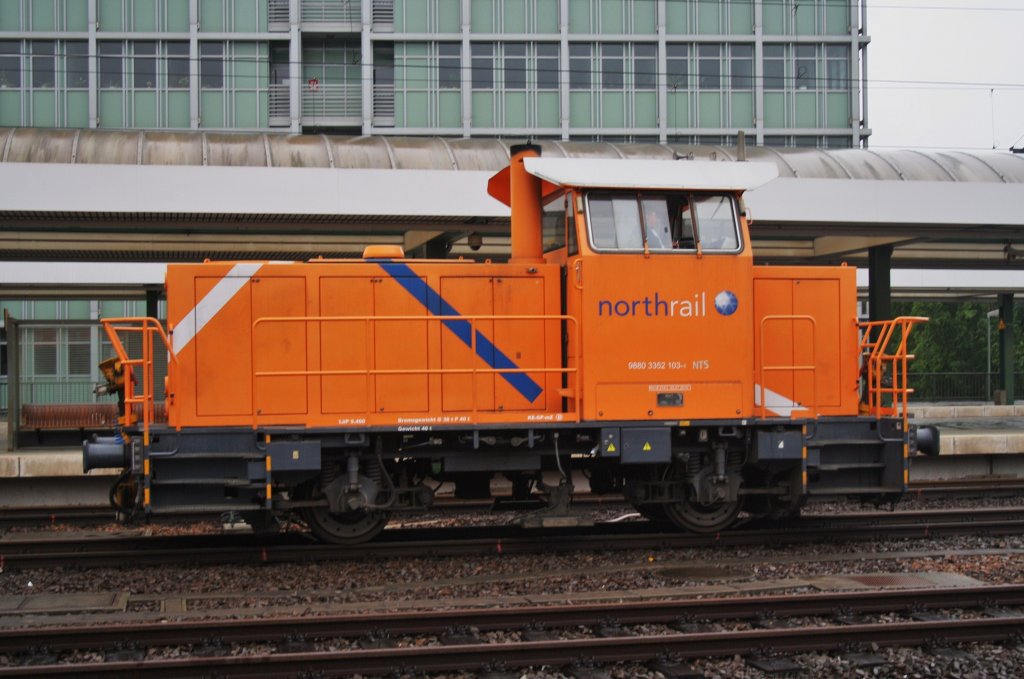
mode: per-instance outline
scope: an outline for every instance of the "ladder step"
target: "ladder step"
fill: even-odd
[[[162,480],[158,478],[151,478],[151,487],[184,486],[219,486],[241,488],[252,488],[256,489],[265,487],[266,481],[242,479],[208,478],[178,479]]]
[[[852,470],[873,469],[881,469],[885,468],[886,464],[882,463],[874,462],[870,463],[830,464],[824,464],[816,467],[817,470],[826,472]]]
[[[808,495],[824,496],[835,495],[866,495],[889,494],[902,494],[904,490],[902,486],[896,487],[866,486],[834,487],[816,487],[812,486],[808,488]]]

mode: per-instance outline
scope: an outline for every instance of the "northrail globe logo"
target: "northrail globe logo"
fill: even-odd
[[[714,297],[714,305],[719,314],[726,316],[732,315],[738,309],[738,300],[735,294],[727,290],[723,290]]]

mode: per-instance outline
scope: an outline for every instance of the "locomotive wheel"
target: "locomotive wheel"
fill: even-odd
[[[390,515],[386,512],[361,510],[343,513],[333,514],[325,507],[313,507],[302,509],[302,517],[315,537],[322,541],[337,544],[357,544],[371,540],[381,532],[388,522]]]
[[[707,506],[689,500],[681,502],[664,505],[664,511],[668,520],[678,528],[698,533],[713,533],[724,529],[731,525],[738,515],[741,508],[741,501],[727,502]]]

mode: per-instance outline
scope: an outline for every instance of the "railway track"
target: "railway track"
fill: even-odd
[[[803,595],[648,601],[631,603],[477,609],[319,617],[268,618],[102,626],[87,625],[8,631],[0,639],[0,650],[16,660],[37,664],[0,667],[0,677],[33,676],[181,676],[199,674],[222,676],[309,676],[318,672],[343,675],[509,668],[543,665],[562,666],[585,659],[597,663],[652,661],[670,654],[677,659],[751,654],[770,647],[777,654],[844,649],[859,646],[915,646],[942,638],[944,643],[1008,641],[1024,631],[1024,613],[1011,607],[1024,605],[1024,584],[959,588],[866,591]],[[190,646],[188,659],[141,660],[157,647]],[[107,659],[102,663],[57,663],[60,653],[74,650]],[[275,644],[273,652],[233,653],[231,644]],[[481,631],[508,630],[507,642],[489,643],[480,637]],[[866,616],[897,614],[899,622],[866,621]],[[409,635],[434,637],[427,645],[410,645]],[[560,630],[570,630],[575,638],[560,637]]]
[[[386,530],[375,542],[356,546],[339,546],[314,543],[306,533],[261,534],[218,534],[151,537],[74,536],[65,533],[39,534],[23,537],[13,533],[0,540],[0,569],[19,569],[66,566],[83,567],[237,563],[278,563],[317,560],[350,560],[432,556],[474,556],[500,554],[551,553],[582,550],[707,548],[717,546],[784,545],[884,539],[918,539],[956,535],[1014,535],[1024,533],[1024,508],[977,508],[968,510],[877,512],[805,518],[767,524],[751,523],[736,529],[710,535],[665,532],[661,526],[649,522],[603,523],[592,527],[533,531],[510,526]]]

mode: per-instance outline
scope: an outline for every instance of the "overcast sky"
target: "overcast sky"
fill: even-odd
[[[867,28],[871,41],[867,49],[869,86],[868,123],[873,133],[869,139],[869,147],[888,147],[1001,149],[1024,145],[1024,0],[868,0]]]

